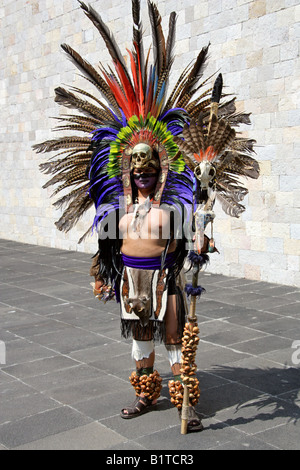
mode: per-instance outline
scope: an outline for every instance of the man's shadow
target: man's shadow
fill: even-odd
[[[250,423],[256,421],[272,422],[272,427],[275,419],[279,418],[295,424],[300,420],[300,369],[290,367],[282,368],[262,368],[252,369],[230,366],[214,366],[208,371],[197,371],[197,377],[200,383],[201,395],[195,411],[204,421],[215,416],[219,423],[210,423],[205,429],[213,429],[222,423],[228,426],[236,426]],[[164,399],[160,404],[160,409],[173,408],[169,399],[168,388],[164,387],[161,394]],[[166,375],[163,381],[168,381],[173,377]]]

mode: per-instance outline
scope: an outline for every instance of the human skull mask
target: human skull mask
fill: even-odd
[[[149,167],[159,168],[159,163],[157,159],[153,156],[153,151],[151,147],[147,144],[143,143],[139,143],[141,144],[138,144],[133,148],[132,155],[131,169],[143,169]]]
[[[201,183],[201,188],[204,189],[208,189],[210,181],[211,182],[212,181],[216,174],[216,170],[215,168],[210,162],[206,161],[202,161],[196,168],[195,170],[195,174],[197,178]]]

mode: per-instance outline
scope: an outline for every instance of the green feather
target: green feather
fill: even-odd
[[[123,152],[126,147],[132,145],[135,140],[138,139],[137,134],[144,132],[148,133],[151,140],[164,146],[166,150],[170,163],[170,169],[179,173],[184,172],[185,164],[183,157],[181,156],[173,160],[178,153],[178,145],[174,142],[172,133],[167,128],[167,124],[159,121],[149,113],[145,119],[141,116],[139,117],[135,115],[128,120],[128,125],[120,130],[115,141],[110,144],[110,148],[109,161],[107,167],[109,177],[121,176],[122,170],[121,165]]]

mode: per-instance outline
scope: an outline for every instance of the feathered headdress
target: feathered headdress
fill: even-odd
[[[66,188],[70,189],[69,193],[58,199],[54,205],[58,207],[66,206],[62,216],[56,223],[59,230],[69,231],[82,215],[95,202],[97,213],[94,224],[98,223],[105,212],[105,203],[117,209],[120,196],[124,194],[128,211],[132,205],[130,180],[129,176],[131,151],[135,143],[150,138],[159,156],[161,173],[154,197],[156,205],[165,202],[172,203],[176,197],[183,203],[190,203],[192,196],[192,189],[190,173],[173,138],[181,132],[190,115],[197,115],[208,107],[207,92],[195,98],[196,92],[203,87],[205,83],[198,85],[207,60],[208,46],[202,49],[193,66],[186,68],[179,78],[171,93],[167,95],[168,82],[174,57],[176,15],[174,11],[170,15],[168,35],[165,39],[161,23],[161,17],[155,4],[148,0],[148,7],[153,39],[153,63],[150,65],[150,50],[145,54],[143,43],[142,25],[140,15],[140,0],[132,0],[133,32],[133,46],[131,51],[127,50],[131,66],[127,69],[124,59],[113,36],[97,12],[91,6],[79,1],[82,10],[93,23],[103,38],[113,62],[114,72],[109,66],[98,71],[69,46],[63,43],[62,48],[80,70],[85,78],[95,86],[100,94],[99,98],[81,89],[75,88],[68,90],[60,87],[55,90],[55,101],[66,107],[75,109],[81,113],[58,118],[64,123],[57,129],[84,132],[86,136],[64,137],[35,145],[34,149],[39,152],[61,151],[58,155],[40,166],[42,171],[54,175],[43,187],[56,186],[53,196]]]
[[[41,170],[54,176],[43,187],[56,186],[53,196],[66,189],[70,191],[53,203],[57,207],[65,207],[62,217],[55,223],[59,230],[67,231],[71,229],[87,209],[94,203],[97,209],[94,225],[98,224],[110,210],[119,208],[120,196],[124,196],[127,211],[132,209],[132,190],[130,178],[130,159],[133,146],[140,141],[150,140],[159,157],[161,172],[155,192],[154,204],[191,204],[193,197],[193,173],[195,166],[190,157],[191,150],[196,163],[205,158],[214,161],[217,151],[219,160],[215,163],[217,186],[220,198],[224,200],[232,215],[236,215],[236,204],[232,205],[230,198],[239,199],[245,192],[236,181],[236,176],[258,177],[258,165],[248,154],[253,150],[253,141],[236,137],[230,127],[250,120],[248,115],[235,113],[234,98],[218,106],[219,117],[210,116],[211,102],[209,89],[204,89],[208,81],[200,82],[208,56],[208,46],[202,49],[193,64],[184,69],[170,93],[167,91],[174,56],[176,13],[172,12],[169,19],[168,37],[164,36],[161,17],[155,3],[147,0],[152,34],[153,63],[150,65],[150,49],[146,55],[143,45],[143,31],[140,13],[140,0],[132,0],[133,36],[132,50],[127,50],[131,66],[127,68],[124,58],[111,32],[93,7],[79,1],[81,9],[96,27],[103,39],[112,59],[114,69],[101,67],[97,70],[69,45],[62,43],[62,49],[80,70],[85,78],[97,89],[98,96],[74,87],[69,90],[59,87],[55,90],[57,103],[80,112],[58,118],[62,123],[57,129],[78,132],[78,136],[63,137],[35,145],[34,149],[38,152],[60,151],[52,159],[40,165]]]

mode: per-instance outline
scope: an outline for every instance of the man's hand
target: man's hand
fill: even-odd
[[[105,303],[109,300],[113,299],[114,295],[114,293],[112,287],[105,284],[102,280],[97,280],[99,281],[95,281],[95,283],[90,283],[93,288],[93,290],[94,296]]]
[[[97,280],[95,281],[95,285],[94,289],[95,291],[99,291],[99,293],[101,292],[101,288],[104,286],[104,282],[101,280]]]

